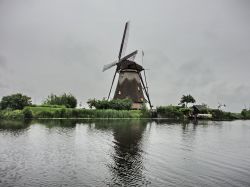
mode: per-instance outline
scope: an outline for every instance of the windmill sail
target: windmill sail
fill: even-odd
[[[119,63],[123,62],[123,61],[128,59],[129,60],[134,59],[138,51],[137,50],[127,55],[121,59],[118,61],[120,62],[116,61],[115,61],[109,64],[104,65],[103,68],[103,72],[111,68]]]
[[[122,40],[119,53],[118,59],[120,60],[123,55],[124,57],[124,53],[125,55],[128,40],[129,30],[129,22],[126,22],[124,31]]]
[[[121,61],[128,59],[135,58],[136,55],[138,51],[136,49],[135,51],[127,55],[121,59],[120,60],[119,62],[123,62]]]
[[[102,69],[103,72],[109,69],[114,66],[119,62],[115,61],[109,64],[107,64],[103,66],[103,71]]]
[[[129,58],[128,59],[128,60],[133,61],[135,60],[136,54],[134,55]]]

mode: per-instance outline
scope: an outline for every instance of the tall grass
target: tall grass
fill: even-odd
[[[144,117],[144,115],[142,111],[138,110],[118,110],[108,109],[104,110],[100,109],[99,110],[93,109],[76,109],[66,108],[46,107],[42,106],[44,107],[28,107],[31,111],[34,119],[35,118],[140,118]]]

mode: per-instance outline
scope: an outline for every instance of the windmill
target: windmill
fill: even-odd
[[[150,108],[152,108],[151,102],[149,96],[147,85],[147,82],[144,83],[141,73],[141,72],[146,70],[141,66],[142,65],[137,64],[134,60],[138,52],[137,50],[125,56],[124,56],[126,49],[128,38],[129,22],[126,22],[124,31],[120,48],[118,58],[119,59],[114,62],[103,66],[103,71],[105,71],[115,66],[116,66],[116,69],[112,80],[111,87],[109,91],[108,98],[109,99],[116,75],[119,74],[119,76],[116,88],[113,99],[124,99],[128,98],[132,100],[133,101],[132,108],[135,109],[141,109],[144,102],[145,103],[149,103]],[[145,75],[146,75],[144,72],[144,79],[146,82],[146,78]],[[145,99],[144,94],[145,93],[147,99]]]

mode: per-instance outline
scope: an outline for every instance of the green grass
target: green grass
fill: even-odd
[[[49,107],[41,106],[43,107],[38,106],[34,107],[35,106],[29,106],[22,110],[4,110],[0,111],[0,119],[18,119],[32,118],[36,119],[41,118],[139,118],[148,117],[145,112],[143,112],[139,110],[118,110],[108,109],[104,110],[86,109],[72,109],[63,107]]]
[[[130,118],[134,119],[145,118],[150,118],[150,112],[146,110],[124,110],[102,109],[77,109],[67,108],[63,106],[57,105],[43,105],[41,106],[30,106],[26,107],[22,110],[0,110],[0,119],[13,120],[35,119],[48,118],[88,118],[92,119],[97,118],[107,118],[105,119],[114,118]],[[187,119],[190,109],[177,106],[162,106],[157,108],[157,113],[159,118],[183,119]],[[250,119],[250,110],[246,110],[241,113],[236,113],[226,112],[216,109],[209,109],[208,113],[212,114],[212,120],[225,120],[246,119]]]
[[[168,105],[170,106],[163,106],[157,107],[157,113],[159,118],[181,119],[183,119],[189,116],[189,113],[192,113],[192,110],[189,108],[185,108],[178,106]],[[246,119],[250,119],[250,111],[245,111],[241,113],[237,113],[227,112],[217,109],[207,109],[207,113],[212,115],[212,120],[227,120]],[[244,116],[245,114],[245,118]]]
[[[142,118],[145,116],[143,112],[139,110],[118,110],[108,109],[104,110],[88,109],[74,109],[62,107],[48,107],[42,106],[44,107],[35,106],[37,107],[25,107],[27,108],[32,112],[33,118]]]

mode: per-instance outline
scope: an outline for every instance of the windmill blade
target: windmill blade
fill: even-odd
[[[144,71],[144,75],[145,85],[148,93],[148,88],[146,76],[146,69],[144,69],[143,73]],[[142,51],[142,65],[143,67],[143,62],[144,52],[142,49],[141,53]]]
[[[109,100],[111,92],[116,75],[117,71],[118,70],[116,70],[114,75],[112,81],[110,89],[108,96],[108,100]]]
[[[119,62],[115,61],[109,64],[107,64],[103,66],[103,71],[102,69],[103,72],[109,69],[114,66]]]
[[[146,76],[146,72],[144,68],[144,75],[145,85],[148,93],[148,86]]]
[[[136,49],[135,51],[127,55],[121,59],[120,59],[119,63],[120,62],[127,59],[134,58],[135,58],[135,57],[138,52]]]
[[[126,22],[124,31],[121,44],[118,58],[120,60],[123,55],[124,57],[124,53],[125,55],[128,40],[129,30],[129,22]]]
[[[128,60],[133,61],[134,61],[134,60],[136,56],[136,53],[135,55],[130,57],[129,59],[128,57]]]
[[[151,103],[149,95],[148,90],[145,85],[142,77],[140,73],[139,72],[139,77],[141,81],[143,87],[146,95],[147,97],[147,99],[151,109],[152,109],[153,105]]]

